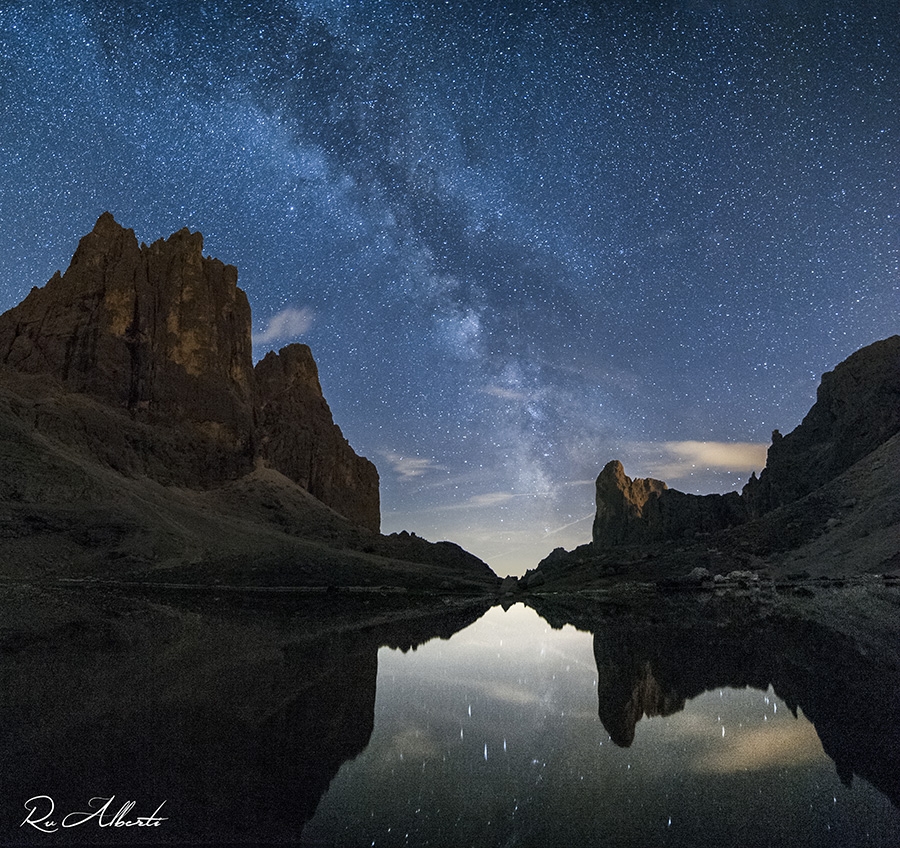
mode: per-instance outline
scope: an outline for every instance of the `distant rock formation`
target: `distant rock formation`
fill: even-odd
[[[668,488],[666,483],[650,478],[633,480],[626,476],[621,462],[614,460],[606,464],[596,481],[596,513],[593,525],[593,536],[595,540],[602,539],[614,544],[623,542],[634,536],[645,536],[649,528],[645,512],[648,502],[655,500]]]
[[[857,351],[822,378],[815,405],[796,429],[783,438],[776,429],[765,468],[758,479],[755,474],[741,492],[700,496],[678,492],[657,479],[629,479],[619,461],[608,462],[596,480],[596,515],[593,527],[593,544],[599,548],[688,537],[727,530],[801,498],[832,480],[900,431],[900,336],[894,336]]]
[[[596,513],[592,531],[592,541],[596,548],[647,543],[693,535],[699,532],[713,532],[744,522],[748,517],[738,494],[697,496],[670,489],[665,482],[650,478],[629,478],[620,461],[612,461],[605,466],[596,480]]]
[[[594,543],[603,546],[646,542],[716,531],[742,523],[746,520],[746,510],[738,494],[696,496],[669,489],[666,483],[650,478],[633,480],[626,475],[620,461],[612,461],[606,465],[596,481],[596,500],[597,508],[592,534]]]
[[[270,356],[253,369],[250,307],[245,293],[237,287],[237,269],[203,255],[203,235],[184,229],[149,246],[139,245],[132,230],[121,227],[107,211],[99,218],[92,232],[82,239],[65,274],[56,274],[44,288],[34,288],[21,304],[0,316],[0,362],[24,374],[50,375],[70,391],[88,394],[151,426],[139,445],[95,437],[92,452],[114,468],[192,487],[233,479],[251,470],[259,457],[352,522],[377,532],[380,524],[378,477],[374,464],[355,454],[336,425],[319,386],[315,363],[307,346],[294,345]]]

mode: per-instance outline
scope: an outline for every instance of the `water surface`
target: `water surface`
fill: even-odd
[[[0,586],[0,804],[0,845],[300,844],[346,846],[720,846],[725,845],[896,846],[900,844],[900,692],[896,662],[823,623],[751,597],[647,594],[583,602],[565,597],[530,598],[534,607],[488,608],[489,602],[434,598],[417,606],[404,598],[335,593],[311,599],[290,595],[226,598],[193,591],[156,598],[119,596],[104,588],[72,590]],[[85,811],[93,797],[135,801],[135,815],[149,815],[164,800],[166,820],[155,830],[89,824],[48,834],[22,823],[28,798],[50,795],[60,811]]]
[[[341,768],[303,834],[310,844],[383,845],[783,845],[900,845],[900,814],[887,798],[862,779],[845,786],[802,709],[795,714],[771,689],[721,687],[701,694],[670,715],[641,719],[627,748],[615,743],[598,715],[598,671],[592,635],[567,626],[556,631],[532,610],[518,604],[505,612],[498,607],[448,641],[434,640],[408,653],[387,649],[380,650],[374,729],[366,750]]]

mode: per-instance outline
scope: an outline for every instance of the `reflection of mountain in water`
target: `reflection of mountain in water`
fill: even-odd
[[[311,637],[304,616],[218,616],[118,599],[100,615],[91,613],[52,627],[4,629],[0,647],[0,750],[4,764],[0,789],[16,820],[14,839],[45,843],[122,842],[124,830],[89,824],[50,836],[18,825],[24,816],[24,801],[36,795],[51,795],[60,811],[88,810],[91,797],[116,795],[115,810],[128,799],[136,802],[132,817],[151,814],[163,799],[166,803],[160,815],[169,817],[159,828],[128,829],[126,842],[239,842],[296,841],[340,765],[365,749],[373,726],[379,646],[408,648],[436,636],[447,637],[480,617],[484,605]]]
[[[777,599],[764,603],[750,597],[661,595],[650,594],[604,606],[567,601],[564,608],[550,599],[534,597],[527,602],[556,627],[567,623],[592,632],[598,675],[598,711],[604,727],[616,744],[625,748],[633,742],[637,722],[644,716],[670,715],[683,709],[686,701],[715,688],[747,686],[766,690],[770,684],[795,714],[799,706],[814,725],[826,753],[831,757],[843,782],[848,783],[858,773],[900,805],[900,675],[896,647],[896,598],[886,604],[887,618],[854,619],[848,628],[845,615],[816,619],[803,615],[788,601]],[[840,591],[832,593],[835,610],[841,609]]]

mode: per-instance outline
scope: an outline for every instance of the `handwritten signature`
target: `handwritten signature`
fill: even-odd
[[[37,795],[27,800],[24,805],[28,812],[20,827],[29,825],[45,833],[55,833],[61,828],[77,827],[93,820],[100,827],[157,827],[168,817],[160,817],[159,812],[165,804],[165,800],[160,804],[152,815],[129,818],[132,809],[136,806],[136,802],[127,801],[120,806],[117,811],[113,812],[115,796],[91,798],[88,806],[98,808],[84,812],[71,812],[61,817],[54,818],[55,804],[52,798],[46,795]]]

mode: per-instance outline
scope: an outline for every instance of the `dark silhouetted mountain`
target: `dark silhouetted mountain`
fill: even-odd
[[[798,427],[783,437],[776,430],[768,452],[766,466],[758,479],[752,479],[743,490],[743,498],[751,515],[759,515],[797,500],[838,476],[900,431],[900,336],[895,335],[860,349],[823,376],[815,403]]]
[[[895,570],[900,564],[900,511],[896,486],[891,484],[900,456],[900,336],[893,336],[860,349],[823,377],[815,404],[796,430],[784,436],[775,431],[765,467],[758,479],[754,474],[741,493],[694,495],[676,491],[657,479],[630,479],[619,461],[610,461],[596,480],[596,510],[591,543],[568,553],[559,548],[540,564],[544,579],[571,578],[573,588],[581,580],[627,572],[644,576],[663,575],[699,565],[720,572],[736,568],[791,567],[808,552],[815,555],[818,571]],[[528,588],[532,574],[519,587]]]
[[[739,524],[746,520],[746,510],[738,494],[697,496],[670,489],[665,482],[650,478],[633,480],[626,475],[621,462],[613,461],[606,465],[596,481],[596,498],[597,510],[593,526],[593,539],[596,544],[601,545],[641,542],[682,537],[686,533],[708,533]]]
[[[166,571],[173,579],[248,582],[248,561],[264,582],[380,585],[373,559],[389,563],[387,585],[491,585],[497,580],[484,563],[454,547],[437,546],[411,536],[380,537],[379,475],[373,463],[355,453],[332,418],[309,347],[295,343],[265,357],[254,369],[251,353],[251,312],[234,267],[203,255],[203,236],[184,229],[147,247],[106,212],[80,242],[69,267],[0,318],[0,550],[8,571],[79,574],[112,568],[116,575]],[[408,572],[409,561],[434,564],[434,573]]]
[[[900,336],[894,336],[857,351],[822,378],[816,402],[799,426],[784,437],[775,431],[765,467],[759,478],[753,476],[739,497],[736,493],[701,496],[682,493],[655,479],[630,479],[618,461],[609,462],[596,480],[597,512],[593,527],[593,543],[598,546],[681,538],[695,533],[706,534],[730,528],[799,499],[832,480],[900,431]]]

